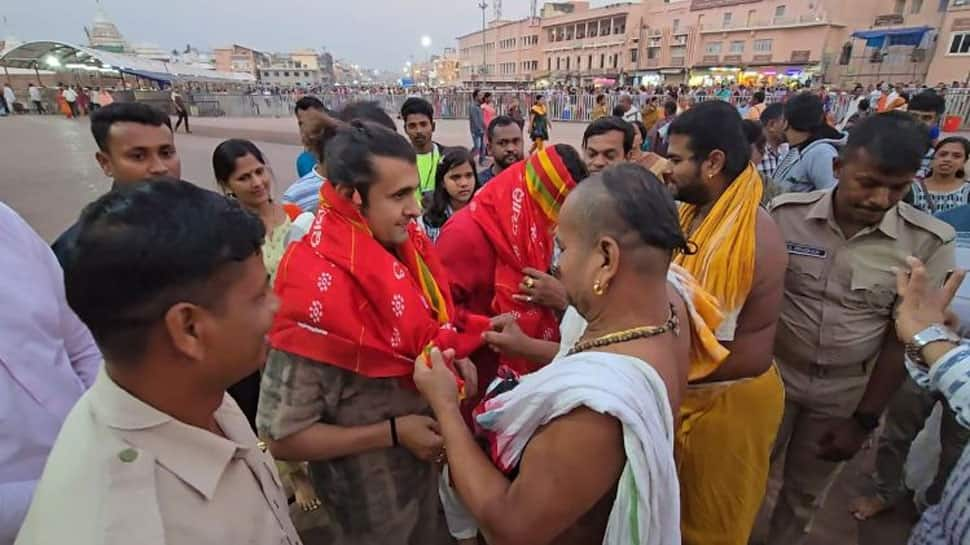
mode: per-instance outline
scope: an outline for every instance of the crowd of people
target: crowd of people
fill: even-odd
[[[101,107],[112,104],[114,100],[111,89],[98,87],[86,87],[79,85],[66,85],[60,82],[53,88],[49,89],[29,82],[27,87],[26,102],[19,101],[13,88],[8,81],[3,87],[3,99],[0,103],[0,116],[32,112],[39,114],[49,114],[45,106],[45,100],[52,98],[57,107],[57,112],[69,119],[88,115]]]
[[[924,512],[909,541],[914,545],[961,543],[969,531],[970,354],[960,337],[970,312],[953,302],[964,277],[956,246],[970,234],[970,196],[965,173],[970,141],[938,134],[944,99],[933,89],[917,93],[900,106],[886,91],[873,105],[863,89],[846,119],[832,120],[819,93],[801,92],[769,105],[759,89],[744,112],[723,100],[693,101],[688,94],[654,105],[624,95],[586,127],[580,151],[558,142],[541,94],[525,110],[494,107],[489,92],[475,90],[467,111],[472,148],[435,141],[435,107],[425,98],[409,97],[399,110],[404,135],[380,104],[363,101],[330,110],[317,97],[302,96],[293,109],[305,150],[295,160],[300,178],[274,199],[275,180],[259,146],[245,139],[227,139],[212,151],[213,193],[184,180],[170,116],[141,102],[104,105],[90,116],[98,163],[114,185],[88,206],[50,249],[12,209],[0,205],[0,261],[15,277],[0,286],[6,306],[0,353],[0,543],[31,545],[138,543],[556,544],[743,545],[763,534],[767,545],[803,544],[842,467],[873,439],[877,448],[872,494],[854,499],[845,516],[870,518],[908,498],[904,475],[905,456],[936,403],[942,406],[941,458],[932,486],[916,500]],[[771,474],[781,480],[777,499],[766,497]]]

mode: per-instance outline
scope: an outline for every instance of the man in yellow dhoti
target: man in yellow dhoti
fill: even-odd
[[[742,131],[742,120],[733,107],[717,100],[694,107],[670,125],[667,178],[680,206],[681,227],[698,249],[693,255],[678,254],[673,261],[691,273],[708,292],[717,298],[725,318],[715,335],[731,353],[726,359],[693,359],[689,375],[690,388],[681,405],[682,420],[677,439],[678,471],[681,483],[683,544],[688,545],[746,545],[764,495],[769,471],[769,458],[784,408],[784,387],[772,360],[771,350],[782,301],[787,257],[780,232],[767,212],[759,208],[763,190]]]

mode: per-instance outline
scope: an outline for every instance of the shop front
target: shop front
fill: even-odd
[[[821,78],[821,67],[818,63],[809,65],[759,65],[746,66],[740,76],[739,83],[749,86],[770,86],[781,85],[785,86],[804,85]]]
[[[647,87],[659,85],[663,82],[664,79],[660,72],[656,70],[648,70],[644,71],[639,71],[631,74],[632,85],[637,86],[647,86]]]
[[[734,84],[738,82],[742,72],[740,66],[715,66],[713,67],[701,67],[691,69],[688,81],[689,86],[715,86],[723,84]]]
[[[658,71],[661,78],[661,82],[666,85],[678,85],[684,83],[687,75],[685,68],[663,68]]]

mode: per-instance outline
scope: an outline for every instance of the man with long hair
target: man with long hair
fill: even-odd
[[[677,442],[682,505],[683,539],[686,545],[746,545],[767,486],[770,454],[784,406],[783,386],[770,352],[763,349],[773,342],[784,286],[784,270],[787,260],[779,230],[765,210],[760,207],[764,187],[751,159],[738,111],[726,102],[710,100],[678,116],[669,128],[668,169],[665,174],[676,199],[680,201],[680,225],[689,239],[697,245],[697,252],[676,254],[673,262],[687,270],[707,292],[717,299],[725,318],[714,333],[731,354],[725,359],[693,359],[688,377],[693,387],[683,399]],[[722,463],[726,456],[732,463]]]
[[[414,222],[421,210],[413,196],[419,184],[415,152],[406,139],[384,126],[357,121],[336,129],[326,148],[327,181],[321,188],[319,209],[307,236],[289,247],[278,268],[275,290],[282,303],[269,334],[272,349],[264,369],[257,426],[276,458],[309,462],[315,490],[332,516],[327,543],[372,544],[447,543],[449,536],[439,509],[436,464],[444,460],[441,437],[426,405],[410,382],[414,359],[432,346],[457,349],[455,381],[464,380],[467,395],[475,393],[474,369],[464,358],[478,346],[489,320],[462,312],[454,305],[446,275],[431,243]]]

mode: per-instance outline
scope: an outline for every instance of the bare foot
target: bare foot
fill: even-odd
[[[861,521],[867,520],[885,511],[890,510],[892,506],[876,496],[861,496],[853,499],[850,503],[849,509],[854,518]]]
[[[294,474],[292,477],[296,502],[304,512],[309,512],[318,509],[322,504],[315,492],[311,483],[305,473],[301,471]]]

